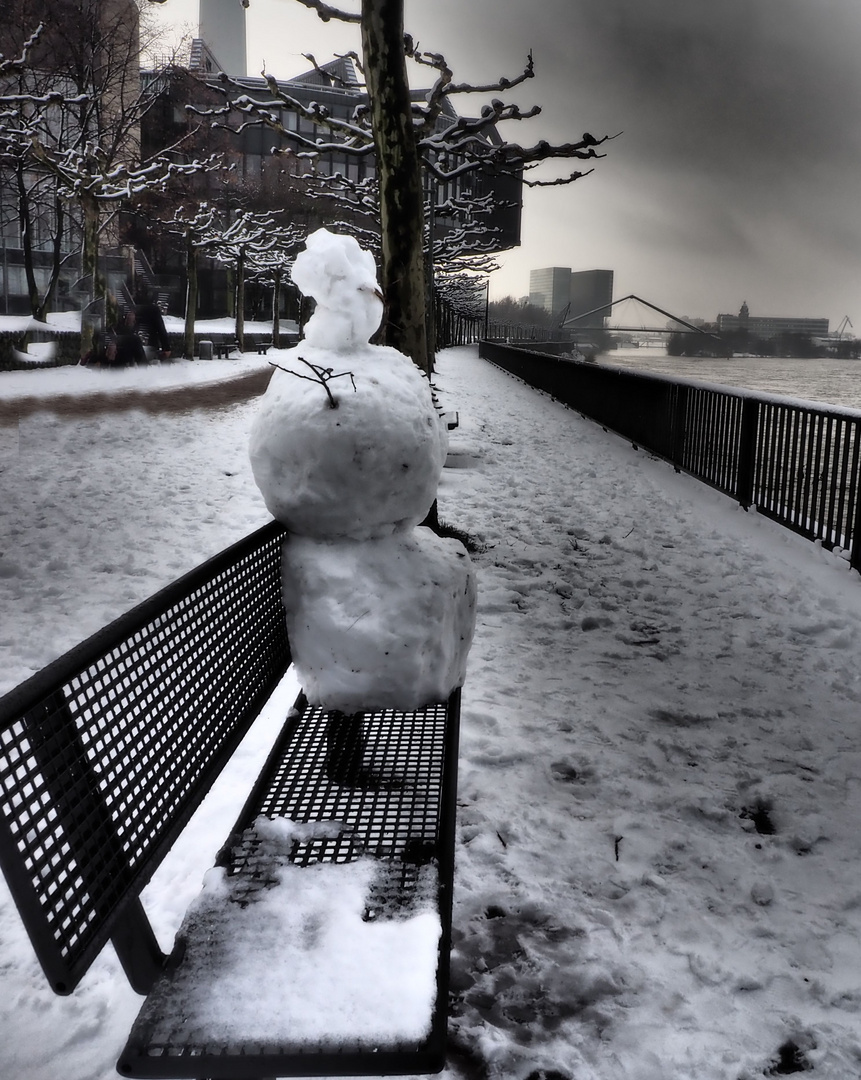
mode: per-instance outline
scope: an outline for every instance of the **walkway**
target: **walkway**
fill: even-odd
[[[437,380],[445,398],[457,403],[463,426],[452,434],[465,468],[446,471],[439,509],[487,544],[480,557],[479,624],[465,695],[454,971],[458,995],[453,1031],[470,1060],[478,1052],[494,1077],[527,1077],[537,1066],[576,1080],[723,1080],[762,1075],[768,1063],[796,1058],[816,1064],[815,1076],[839,1080],[857,1073],[861,1038],[861,829],[861,676],[861,579],[836,557],[752,515],[461,349],[444,355]]]

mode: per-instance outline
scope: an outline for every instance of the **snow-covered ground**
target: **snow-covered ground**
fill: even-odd
[[[45,370],[36,368],[0,373],[0,404],[5,410],[26,400],[40,399],[49,403],[63,397],[86,398],[126,394],[133,392],[174,392],[180,389],[197,388],[233,380],[269,367],[267,355],[246,354],[228,359],[198,360],[181,360],[137,366],[104,369],[82,365],[71,365]]]
[[[452,1049],[445,1078],[616,1080],[748,1080],[805,1061],[819,1080],[844,1080],[861,1075],[861,758],[860,579],[844,562],[732,503],[476,358],[474,348],[443,353],[436,378],[446,410],[460,413],[440,491],[441,515],[480,540],[478,622],[464,695],[453,957]],[[73,420],[38,411],[0,430],[0,650],[3,691],[159,586],[265,521],[268,515],[251,477],[246,445],[256,403],[243,402],[226,409],[180,413],[106,412]],[[0,1076],[13,1080],[116,1080],[113,1066],[138,1005],[108,948],[71,999],[50,994],[5,889],[0,897]],[[289,678],[143,897],[165,948],[231,823],[294,689]]]

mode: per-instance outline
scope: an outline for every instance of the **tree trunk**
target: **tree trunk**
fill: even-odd
[[[47,312],[51,310],[60,275],[63,260],[62,245],[66,216],[65,205],[59,197],[55,201],[55,215],[56,227],[52,241],[51,256],[51,266],[48,284],[41,301],[36,317],[40,321],[46,321]]]
[[[387,314],[386,342],[409,356],[428,374],[432,369],[432,359],[427,350],[425,279],[423,251],[423,197],[419,159],[416,145],[404,49],[403,0],[362,0],[361,19],[364,68],[369,95],[379,183],[382,238],[382,285]]]
[[[33,241],[31,208],[29,194],[26,185],[26,179],[23,161],[17,161],[16,178],[18,193],[19,208],[25,275],[31,312],[34,317],[38,317],[39,307],[39,292],[36,282],[33,261]]]
[[[186,246],[187,292],[185,310],[184,341],[183,355],[187,359],[193,359],[194,352],[195,323],[198,298],[198,254],[190,232],[186,236]]]
[[[275,270],[274,277],[272,307],[273,324],[272,335],[272,344],[274,348],[280,348],[280,305],[282,274],[279,270]]]
[[[246,259],[244,251],[239,254],[236,264],[235,307],[235,322],[236,338],[240,352],[244,352],[244,315],[245,293],[245,263]]]
[[[81,199],[82,218],[81,274],[88,284],[88,302],[82,313],[81,338],[81,357],[86,356],[91,350],[93,345],[96,317],[94,312],[95,302],[105,297],[104,284],[100,277],[98,264],[99,248],[99,232],[100,216],[98,202],[91,198]],[[103,330],[106,316],[103,305],[101,321]]]
[[[428,355],[431,359],[430,371],[434,370],[432,360],[436,356],[438,338],[435,305],[434,261],[434,249],[436,225],[436,181],[431,177],[428,186],[427,206],[426,249],[425,255],[426,293],[426,338]]]

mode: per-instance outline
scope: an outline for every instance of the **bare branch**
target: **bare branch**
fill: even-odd
[[[303,53],[302,55],[312,66],[317,73],[326,79],[331,79],[333,84],[343,89],[354,89],[354,84],[345,80],[331,71],[321,67],[312,53]],[[359,71],[362,71],[362,66],[357,53],[351,51],[345,54],[335,54],[339,58],[347,57],[354,63]],[[267,77],[264,71],[263,76]]]
[[[446,95],[479,93],[484,94],[513,89],[527,80],[535,77],[533,56],[531,50],[528,56],[527,64],[521,74],[510,79],[502,75],[495,83],[482,84],[460,83],[452,83],[453,74],[442,54],[416,51],[407,53],[417,64],[434,68],[440,72],[445,85],[443,91]]]
[[[345,12],[335,8],[323,2],[323,0],[297,0],[297,2],[310,9],[316,12],[321,21],[327,22],[333,19],[346,22],[361,23],[361,14]]]
[[[552,180],[530,180],[523,178],[523,185],[532,188],[542,187],[563,186],[571,183],[592,173],[595,169],[591,169],[584,172],[580,172],[576,171],[565,177]]]
[[[267,127],[294,144],[317,154],[335,151],[364,156],[373,152],[372,133],[367,125],[332,116],[326,106],[316,102],[306,105],[289,95],[272,76],[264,76],[271,96],[271,100],[259,100],[249,95],[245,84],[222,73],[217,90],[226,96],[229,87],[243,92],[219,108],[202,109],[192,105],[185,106],[187,112],[212,118],[226,116],[235,111],[251,118],[236,126],[212,121],[212,126],[238,134],[252,127]],[[339,137],[342,141],[328,143],[318,138],[312,138],[284,126],[279,113],[283,108]]]
[[[323,387],[327,395],[331,409],[338,409],[338,402],[329,388],[328,383],[331,379],[349,376],[355,393],[356,389],[355,379],[353,373],[348,371],[334,374],[332,368],[325,368],[311,363],[300,356],[295,357],[315,374],[308,376],[284,367],[271,361],[269,365],[297,378],[317,383]]]

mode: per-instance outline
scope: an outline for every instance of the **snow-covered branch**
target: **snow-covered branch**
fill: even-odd
[[[21,56],[14,58],[6,58],[0,53],[0,80],[10,75],[18,74],[29,66],[29,58],[31,50],[36,46],[44,31],[44,23],[40,23],[31,35],[23,42]]]
[[[603,156],[596,149],[615,135],[598,138],[586,132],[578,142],[555,144],[542,140],[530,146],[502,139],[500,125],[532,119],[541,113],[540,105],[522,109],[519,105],[494,98],[480,109],[478,117],[454,116],[445,103],[453,95],[483,94],[511,90],[536,76],[531,52],[523,71],[513,78],[502,76],[492,84],[455,83],[452,71],[443,54],[420,50],[406,35],[406,55],[420,65],[438,71],[438,78],[422,102],[414,102],[412,108],[418,148],[425,170],[441,182],[456,181],[475,172],[523,177],[523,173],[553,159],[593,160]],[[268,127],[290,146],[272,148],[272,152],[307,160],[330,154],[361,158],[374,153],[373,134],[368,107],[362,102],[349,119],[333,115],[330,109],[320,102],[301,103],[271,76],[265,76],[269,93],[266,99],[249,95],[247,84],[222,74],[217,89],[230,99],[222,107],[206,109],[189,106],[189,111],[211,118],[213,125],[238,133],[253,127]],[[584,171],[572,171],[567,177],[550,180],[524,179],[526,186],[553,186],[568,184],[588,174]],[[316,71],[330,75],[319,66],[312,54],[304,54]],[[224,122],[231,113],[245,118],[234,126]],[[286,125],[283,118],[285,111],[299,118],[294,125]]]
[[[372,134],[367,121],[355,116],[350,120],[332,115],[326,106],[314,101],[306,105],[287,93],[272,76],[265,76],[270,95],[269,99],[263,100],[250,96],[244,83],[221,73],[219,86],[213,87],[227,97],[231,91],[239,90],[240,94],[231,98],[222,107],[202,108],[191,105],[186,106],[187,112],[210,118],[211,125],[237,134],[254,127],[266,127],[304,152],[316,155],[334,152],[358,156],[367,156],[373,152]],[[307,135],[296,128],[286,127],[281,117],[284,110],[331,134],[335,138],[328,140],[322,139],[319,134]],[[238,113],[249,118],[234,126],[220,120],[232,113]],[[293,149],[287,150],[273,147],[273,153],[296,153]]]

